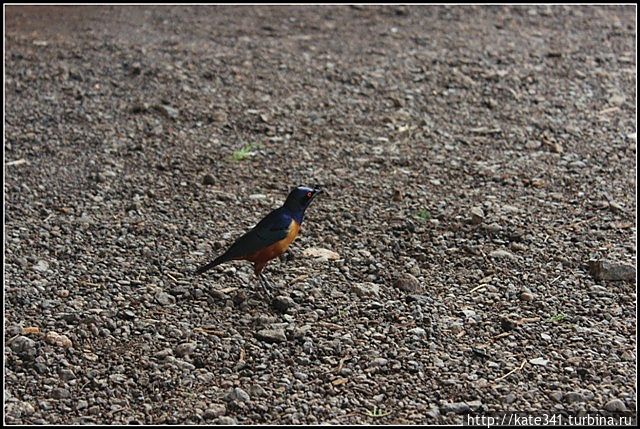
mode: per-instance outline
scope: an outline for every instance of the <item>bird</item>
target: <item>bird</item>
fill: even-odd
[[[254,272],[267,296],[271,296],[269,290],[272,286],[262,271],[268,262],[284,253],[297,236],[304,218],[305,211],[317,195],[324,191],[317,186],[312,187],[302,186],[296,186],[288,195],[283,205],[266,215],[256,226],[240,237],[229,247],[227,251],[210,262],[200,267],[194,272],[197,276],[216,266],[232,260],[246,260],[254,263]]]

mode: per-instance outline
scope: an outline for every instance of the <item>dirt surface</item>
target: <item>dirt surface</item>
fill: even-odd
[[[5,43],[5,423],[74,423],[461,423],[467,414],[519,411],[582,412],[635,410],[636,406],[636,110],[636,7],[7,7]],[[284,200],[290,188],[321,183],[326,190],[309,208],[301,234],[288,253],[265,269],[281,296],[270,303],[262,296],[250,264],[240,261],[223,265],[198,278],[191,274]],[[335,251],[339,259],[308,256],[317,248]]]

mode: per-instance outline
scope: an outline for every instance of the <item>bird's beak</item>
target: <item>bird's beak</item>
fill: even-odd
[[[315,188],[314,186],[313,193],[314,193],[313,198],[314,198],[319,194],[325,192],[321,189],[319,188]]]

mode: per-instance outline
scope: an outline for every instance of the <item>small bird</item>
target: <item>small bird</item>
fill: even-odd
[[[303,186],[299,186],[290,192],[283,206],[272,211],[253,228],[235,241],[226,252],[209,263],[197,269],[194,274],[200,274],[220,264],[233,260],[246,260],[253,262],[255,275],[259,278],[266,294],[270,295],[269,291],[272,287],[262,271],[268,262],[284,253],[299,233],[300,227],[303,221],[305,211],[313,200],[323,190]]]

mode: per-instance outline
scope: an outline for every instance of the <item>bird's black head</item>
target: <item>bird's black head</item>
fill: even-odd
[[[318,188],[312,188],[304,186],[299,186],[291,191],[287,198],[284,206],[293,212],[302,214],[304,211],[315,197],[317,195],[323,191]]]

